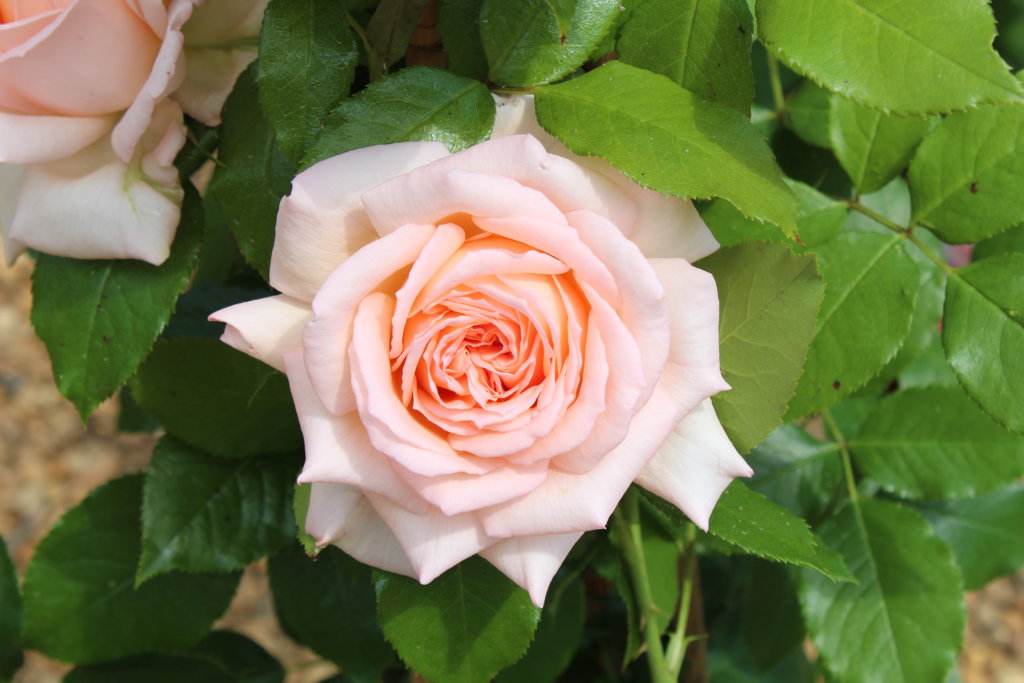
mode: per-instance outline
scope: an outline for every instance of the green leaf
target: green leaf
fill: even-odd
[[[410,39],[429,0],[381,0],[367,26],[365,33],[368,46],[368,55],[371,80],[376,80],[386,73],[387,69],[405,55]],[[374,57],[380,60],[380,64],[374,63]]]
[[[497,672],[516,661],[524,654],[532,639],[540,617],[540,610],[531,603],[527,594],[479,557],[473,557],[459,564],[424,587],[411,578],[375,571],[379,616],[385,635],[408,666],[429,679],[455,683],[474,683],[492,678]]]
[[[375,597],[369,569],[332,546],[325,547],[314,559],[307,557],[297,543],[290,545],[269,560],[269,575],[276,613],[283,627],[289,635],[321,656],[334,662],[355,676],[375,680],[379,679],[380,672],[394,661],[394,654],[383,638],[375,613]]]
[[[739,629],[752,658],[761,672],[769,671],[802,644],[805,634],[795,587],[789,577],[790,571],[783,565],[754,560],[746,586],[746,590],[741,608]]]
[[[792,254],[786,247],[761,243],[747,243],[722,249],[701,261],[700,266],[715,275],[720,300],[720,356],[723,375],[733,389],[712,397],[716,411],[732,441],[741,452],[747,452],[779,424],[800,375],[815,323],[815,315],[823,294],[813,256]]]
[[[745,116],[727,106],[705,101],[663,77],[614,60],[578,78],[557,85],[536,88],[536,109],[541,125],[579,155],[605,157],[639,185],[675,196],[705,199],[717,196],[730,201],[746,216],[771,222],[788,232],[795,228],[796,200],[785,184],[763,139]]]
[[[253,63],[239,77],[222,113],[223,123],[221,128],[217,167],[212,178],[204,201],[207,214],[213,219],[226,221],[246,261],[266,279],[274,240],[277,210],[281,198],[289,192],[295,169],[277,146],[270,126],[262,113],[255,78],[257,63]]]
[[[842,486],[843,473],[837,444],[833,442],[823,442],[816,440],[801,428],[792,424],[784,424],[774,431],[746,457],[755,474],[749,482],[750,488],[764,495],[774,502],[784,507],[797,516],[812,520],[818,518],[825,510]]]
[[[298,540],[306,554],[310,557],[315,557],[319,551],[316,544],[316,539],[310,534],[306,532],[306,522],[312,489],[312,484],[295,484],[292,502],[292,509],[296,526],[295,531]]]
[[[963,573],[966,590],[980,590],[990,581],[998,577],[1015,573],[1024,563],[1024,499],[1024,485],[1016,483],[1008,487],[969,499],[938,502],[922,506],[921,511],[931,523],[937,535],[949,544]]]
[[[1023,223],[976,244],[973,250],[972,259],[976,261],[1000,254],[1009,253],[1024,253],[1024,223]]]
[[[279,146],[293,163],[298,163],[322,126],[324,117],[335,104],[347,95],[354,76],[358,55],[357,47],[342,7],[334,0],[269,0],[260,34],[258,68],[259,100]]]
[[[848,445],[858,467],[866,476],[879,483],[887,490],[903,497],[933,499],[970,496],[1008,484],[1024,476],[1024,437],[1005,431],[983,412],[957,387],[932,387],[899,392],[884,399],[867,419],[859,435]]]
[[[745,0],[722,0],[718,2],[703,2],[699,0],[646,0],[633,9],[623,26],[616,46],[619,57],[625,63],[664,75],[685,88],[707,100],[726,104],[747,114],[754,94],[754,81],[751,66],[751,42],[754,31],[752,17]]]
[[[451,73],[482,81],[487,78],[488,66],[480,33],[479,18],[483,0],[438,0],[437,28],[442,40],[447,58],[447,68]]]
[[[0,536],[0,680],[10,679],[20,667],[23,661],[21,641],[22,637],[23,617],[18,585],[18,579],[4,539]]]
[[[294,523],[291,513],[293,481],[298,469],[293,460],[283,456],[255,457],[228,460],[214,457],[165,435],[157,445],[145,475],[142,514],[142,549],[136,577],[137,585],[172,570],[195,572],[227,572],[244,569],[247,565],[278,550],[293,539]]]
[[[488,139],[494,123],[495,104],[486,86],[477,81],[434,68],[421,66],[407,69],[383,78],[339,105],[328,118],[323,132],[310,149],[302,164],[304,168],[324,159],[365,146],[417,140],[443,142],[453,153]]]
[[[1015,432],[1024,432],[1024,346],[1024,253],[1011,253],[984,259],[953,272],[948,279],[944,312],[942,339],[948,360],[961,384],[975,401],[1002,425]]]
[[[614,25],[622,8],[617,0],[520,0],[512,4],[502,0],[483,0],[479,20],[481,39],[489,66],[487,77],[491,82],[514,87],[532,86],[557,80],[581,66]]]
[[[732,544],[751,554],[774,561],[814,568],[830,581],[849,581],[851,575],[841,556],[824,545],[803,520],[749,488],[736,479],[726,490],[718,502],[711,517],[709,528],[711,534]]]
[[[947,112],[983,103],[1020,101],[1022,94],[1020,85],[991,46],[996,29],[986,0],[936,4],[930,0],[909,0],[894,3],[887,0],[759,0],[756,6],[759,39],[794,69],[832,90],[870,108],[899,113],[926,112]]]
[[[938,538],[919,514],[898,504],[863,499],[859,504],[848,505],[819,529],[823,538],[844,556],[858,583],[835,584],[812,572],[803,572],[800,594],[806,628],[830,672],[839,680],[859,681],[874,680],[896,683],[943,680],[955,663],[966,622],[960,575],[949,547]]]
[[[810,144],[827,149],[831,148],[830,127],[830,93],[810,80],[802,80],[786,99],[785,121],[800,139]]]
[[[904,169],[932,123],[928,118],[908,117],[899,117],[863,107],[848,99],[836,96],[831,98],[830,115],[830,134],[831,146],[844,169],[852,180],[859,193],[864,194],[873,192],[883,187]]]
[[[242,634],[223,630],[216,630],[211,632],[199,643],[185,651],[191,656],[215,663],[241,683],[283,683],[285,673],[280,663],[257,643]]]
[[[907,335],[920,283],[918,268],[906,251],[901,236],[850,231],[842,233],[816,249],[819,267],[826,286],[817,326],[804,369],[786,417],[792,419],[824,408],[849,394],[872,378],[899,349]]]
[[[160,420],[167,431],[192,445],[221,456],[236,457],[293,450],[301,446],[301,435],[286,377],[272,368],[213,339],[181,339],[159,342],[132,382],[132,390],[140,405]]]
[[[74,405],[83,420],[130,377],[145,358],[173,312],[176,300],[188,283],[197,258],[201,235],[202,215],[197,193],[188,187],[182,211],[182,220],[169,258],[160,267],[134,260],[79,260],[40,254],[32,279],[32,324],[48,350],[57,387]]]
[[[1020,200],[1024,187],[1024,106],[981,107],[946,117],[924,140],[910,165],[909,176],[913,202],[913,222],[923,222],[946,242],[955,243],[975,242],[994,235],[1024,220],[1024,207]]]
[[[55,659],[77,663],[91,663],[156,649],[171,650],[189,646],[199,641],[212,623],[228,607],[241,574],[211,575],[172,573],[155,579],[133,590],[141,540],[139,513],[142,501],[142,475],[129,475],[102,485],[63,516],[40,543],[24,577],[25,644]]]
[[[495,683],[553,683],[569,664],[575,654],[583,635],[586,606],[586,597],[582,581],[577,578],[556,580],[549,592],[533,642],[522,659],[503,671],[494,679]]]

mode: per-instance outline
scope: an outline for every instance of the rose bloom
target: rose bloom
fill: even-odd
[[[182,110],[211,125],[219,123],[219,111],[237,75],[255,56],[255,48],[215,49],[217,39],[236,40],[241,32],[255,37],[265,0],[214,0],[196,11],[188,26],[199,38],[194,54],[201,66],[186,80],[186,38],[182,28],[193,15],[194,0],[0,0],[0,221],[8,263],[27,247],[54,254],[82,258],[138,258],[158,265],[166,258],[179,220],[182,191],[173,161],[185,140]]]
[[[228,324],[222,340],[287,373],[305,440],[306,463],[298,481],[313,484],[305,528],[321,546],[333,543],[364,563],[428,582],[470,555],[479,554],[524,588],[539,606],[556,571],[582,532],[602,527],[632,481],[674,503],[704,529],[716,500],[733,477],[752,474],[723,431],[708,396],[728,388],[719,370],[717,290],[711,276],[688,263],[718,247],[690,203],[641,189],[604,163],[575,157],[536,125],[530,97],[500,98],[493,139],[452,155],[438,142],[408,142],[359,149],[321,162],[298,175],[280,206],[269,281],[282,294],[229,307],[210,317]]]

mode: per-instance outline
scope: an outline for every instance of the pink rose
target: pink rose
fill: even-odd
[[[221,104],[241,68],[256,55],[252,48],[227,67],[183,89],[184,97],[170,98],[185,82],[183,30],[197,0],[0,0],[0,182],[15,186],[0,193],[0,221],[7,258],[12,261],[25,247],[78,258],[136,258],[158,264],[166,258],[180,215],[181,189],[173,160],[185,141],[182,108],[207,123],[217,123]],[[205,15],[217,17],[213,8],[242,5],[248,13],[255,3],[238,0],[213,0]]]
[[[720,493],[734,477],[752,473],[722,431],[708,397],[726,388],[718,366],[718,298],[713,278],[688,264],[717,246],[690,203],[637,188],[608,166],[550,153],[535,135],[514,134],[531,128],[554,148],[561,146],[536,128],[530,99],[501,100],[494,134],[505,135],[452,155],[440,143],[410,142],[359,149],[322,162],[299,174],[280,207],[269,279],[281,295],[228,307],[210,318],[228,323],[222,340],[287,373],[306,443],[306,463],[299,481],[313,483],[306,528],[322,546],[331,542],[365,563],[427,582],[469,556],[480,554],[541,602],[553,575],[583,531],[602,527],[633,480],[677,505],[704,528]]]

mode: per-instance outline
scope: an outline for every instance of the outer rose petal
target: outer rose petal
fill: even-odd
[[[285,372],[283,356],[288,353],[302,351],[302,331],[312,317],[312,311],[307,303],[285,295],[278,295],[267,298],[240,303],[220,310],[210,315],[209,320],[228,323],[221,340],[236,349],[264,362],[280,371]]]
[[[505,539],[481,551],[480,554],[513,581],[528,591],[534,604],[543,607],[548,587],[555,574],[569,552],[582,535],[582,531],[565,534],[557,534]]]
[[[16,206],[17,196],[20,192],[24,170],[22,167],[0,164],[0,237],[2,241],[4,261],[9,267],[25,248],[23,244],[9,237],[9,232]]]
[[[707,530],[711,513],[720,495],[735,477],[750,477],[753,472],[736,450],[726,435],[717,417],[710,399],[706,399],[692,412],[680,421],[665,442],[636,478],[638,484],[677,506],[702,529]]]
[[[293,181],[290,195],[282,199],[278,215],[275,242],[270,265],[270,284],[282,292],[306,301],[312,301],[331,272],[350,256],[377,237],[363,207],[360,197],[368,188],[449,154],[443,144],[432,142],[407,142],[358,149],[323,161],[300,173]]]
[[[358,488],[326,483],[313,483],[306,520],[306,531],[316,539],[318,547],[332,543],[363,563],[386,570],[415,578],[416,574],[409,560],[394,534]]]
[[[87,117],[37,116],[0,112],[0,130],[4,131],[0,139],[0,164],[29,164],[59,159],[77,153],[97,140],[111,129],[115,120],[109,116]]]

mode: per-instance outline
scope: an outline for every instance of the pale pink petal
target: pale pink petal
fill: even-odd
[[[352,393],[349,362],[347,350],[352,333],[352,320],[361,301],[395,273],[403,269],[415,260],[435,232],[433,226],[409,225],[387,237],[372,242],[351,256],[327,278],[312,301],[314,317],[306,327],[303,336],[307,367],[314,386],[328,410],[337,415],[344,414],[355,409],[355,400]],[[309,300],[299,295],[299,300]],[[282,241],[278,232],[278,244]]]
[[[0,112],[0,164],[28,164],[58,159],[77,153],[97,140],[111,129],[114,119],[108,116],[88,117],[35,116]]]
[[[339,417],[326,412],[310,385],[300,353],[285,355],[285,362],[291,391],[305,442],[306,460],[299,481],[303,483],[323,482],[355,486],[362,490],[378,492],[417,512],[424,512],[428,506],[393,470],[389,459],[373,447],[357,415],[353,413]]]
[[[257,51],[255,45],[247,49],[189,48],[186,35],[185,54],[186,67],[184,80],[172,96],[181,106],[185,113],[209,126],[215,126],[221,124],[221,111],[238,77],[257,56]],[[212,2],[208,6],[217,4]],[[191,25],[190,21],[185,28]]]
[[[683,259],[651,259],[650,264],[665,288],[665,300],[668,307],[670,330],[669,355],[658,383],[672,396],[681,410],[686,414],[702,401],[712,395],[730,388],[721,375],[719,360],[719,305],[716,285],[711,275],[692,266]]]
[[[753,472],[728,439],[716,415],[710,399],[706,399],[691,413],[679,421],[663,445],[636,478],[638,484],[675,505],[706,532],[712,511],[720,495],[735,477],[750,477]]]
[[[14,0],[0,0],[0,54],[16,49],[21,55],[32,45],[31,40],[63,13],[64,9],[45,0],[38,3],[14,3]],[[48,9],[41,9],[48,4]]]
[[[283,295],[279,295],[261,299],[240,303],[220,310],[210,315],[208,319],[228,324],[220,340],[234,348],[262,361],[280,371],[285,371],[283,355],[302,350],[302,331],[313,315],[308,303]]]
[[[16,207],[17,196],[20,192],[25,167],[0,164],[0,236],[2,240],[4,263],[8,266],[12,265],[17,257],[26,250],[24,245],[10,237],[9,233]]]
[[[426,477],[398,469],[401,475],[419,495],[448,515],[470,512],[516,498],[536,489],[547,477],[548,465],[545,461],[530,465],[518,466],[502,466],[483,474],[457,474]]]
[[[476,516],[470,513],[447,516],[439,510],[432,509],[423,514],[412,513],[387,499],[375,494],[368,494],[367,498],[394,533],[413,566],[416,578],[425,585],[460,562],[493,544],[495,540],[485,534]]]
[[[533,492],[517,500],[478,511],[487,534],[499,538],[578,532],[604,527],[613,510],[632,481],[664,442],[680,416],[670,397],[658,388],[647,403],[634,417],[627,437],[589,472],[577,474],[552,469],[544,483]]]
[[[516,217],[566,224],[562,212],[542,193],[506,177],[446,168],[443,159],[395,178],[365,192],[361,198],[377,234],[385,235],[408,223],[441,222],[456,214],[466,214],[474,218],[481,217],[505,218]]]
[[[306,301],[311,301],[331,272],[351,255],[377,237],[359,198],[367,189],[449,154],[443,144],[434,142],[405,142],[359,149],[320,162],[299,174],[293,181],[291,194],[282,200],[278,215],[275,243],[270,264],[270,284],[280,291]]]
[[[337,484],[313,483],[306,519],[306,532],[315,538],[318,546],[333,544],[364,564],[415,578],[416,574],[408,558],[390,529],[359,489]]]
[[[498,542],[479,553],[518,585],[528,591],[534,604],[543,607],[549,585],[565,558],[582,535],[582,532],[562,534],[554,534],[505,539]]]

